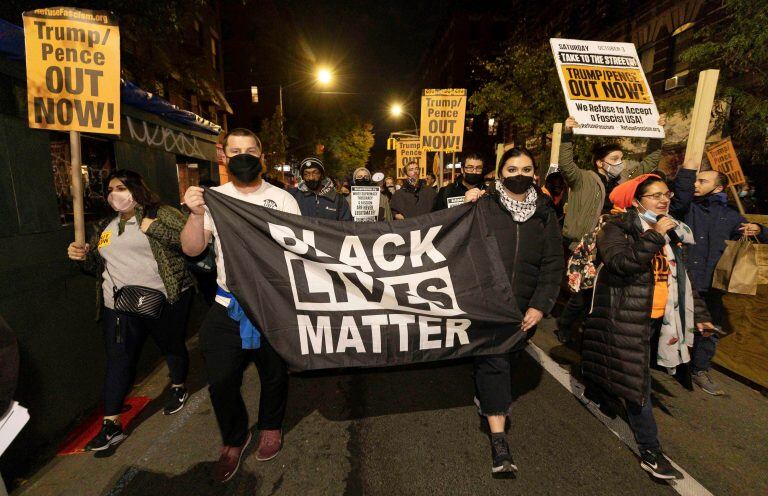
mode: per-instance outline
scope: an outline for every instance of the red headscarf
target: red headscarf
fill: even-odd
[[[615,205],[613,206],[623,209],[631,207],[638,185],[650,177],[654,177],[661,180],[661,177],[655,174],[642,174],[615,187],[612,191],[609,196],[610,201]]]

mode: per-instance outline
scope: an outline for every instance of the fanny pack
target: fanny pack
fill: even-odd
[[[126,285],[118,289],[114,284],[114,280],[105,263],[105,268],[111,279],[113,284],[113,294],[114,310],[118,313],[116,325],[116,342],[123,342],[120,326],[120,314],[136,317],[154,319],[158,319],[161,315],[166,302],[166,298],[162,291],[147,287],[135,285]]]
[[[166,299],[165,295],[160,291],[155,289],[142,286],[132,285],[126,285],[119,289],[113,288],[114,306],[114,310],[125,314],[133,316],[154,319],[158,319],[161,315]]]

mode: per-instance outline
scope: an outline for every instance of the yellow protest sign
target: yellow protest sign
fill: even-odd
[[[640,69],[625,69],[590,66],[575,66],[565,65],[561,67],[570,99],[579,100],[633,103],[651,104],[650,94]]]
[[[397,178],[402,179],[406,177],[406,170],[408,163],[414,161],[418,163],[420,172],[418,177],[425,178],[427,170],[427,163],[426,150],[424,150],[419,139],[399,139],[396,145],[396,160]]]
[[[466,89],[425,89],[422,97],[421,108],[421,121],[420,136],[422,147],[427,151],[458,152],[462,151],[465,120],[467,94]]]
[[[120,134],[120,39],[118,25],[109,12],[60,7],[39,9],[23,13],[26,50],[28,121],[31,128],[71,131],[82,131],[109,134]]]
[[[727,175],[729,180],[730,185],[734,186],[746,183],[745,178],[736,154],[735,149],[730,138],[726,139],[709,147],[706,153],[710,164],[712,168]]]

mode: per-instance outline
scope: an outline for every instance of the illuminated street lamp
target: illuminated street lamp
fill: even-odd
[[[323,85],[329,84],[333,80],[333,75],[331,71],[327,68],[322,67],[317,70],[316,78],[318,82]]]
[[[402,105],[398,103],[391,104],[390,111],[391,115],[395,117],[400,117],[401,115],[405,115],[411,118],[414,126],[414,132],[418,134],[418,125],[414,117],[409,113],[405,111]]]

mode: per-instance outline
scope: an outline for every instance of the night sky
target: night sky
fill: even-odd
[[[415,83],[419,65],[435,34],[442,16],[451,2],[432,0],[418,2],[401,0],[378,1],[342,0],[331,2],[309,2],[297,0],[287,0],[287,5],[306,45],[317,59],[334,67],[338,77],[332,91],[358,93],[350,95],[323,95],[333,98],[340,109],[351,111],[372,122],[376,136],[376,149],[381,149],[391,130],[413,127],[406,116],[397,121],[389,116],[388,107],[394,101],[403,102],[418,121],[421,88]]]

